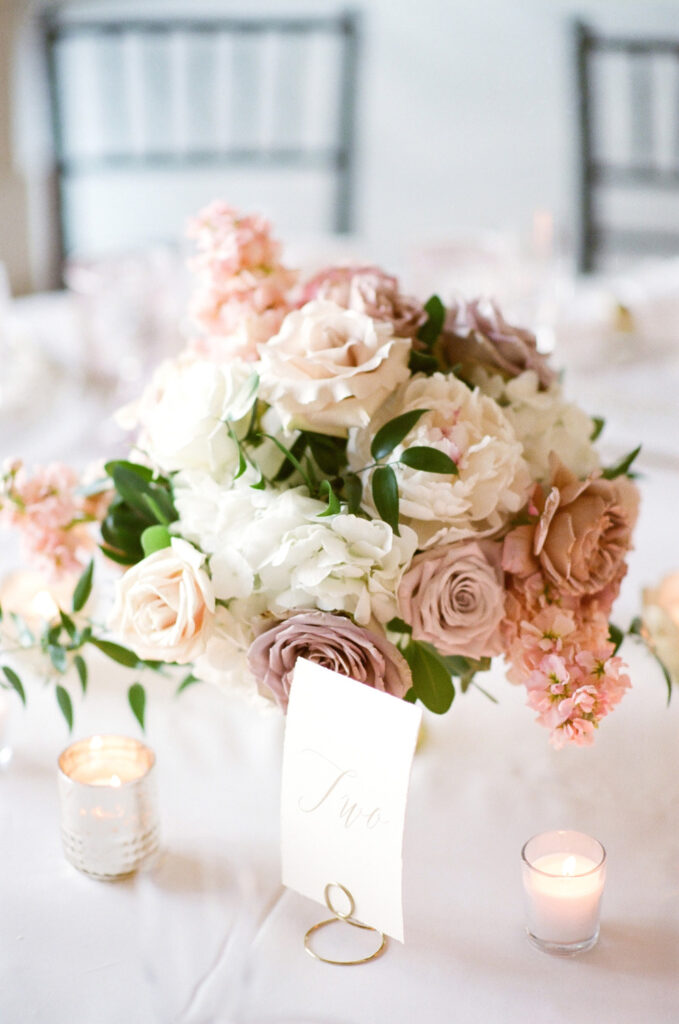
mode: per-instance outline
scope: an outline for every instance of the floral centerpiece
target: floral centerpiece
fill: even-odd
[[[440,714],[503,654],[509,680],[526,688],[528,702],[555,745],[591,743],[599,724],[631,686],[608,618],[623,579],[638,508],[638,491],[629,474],[636,450],[614,467],[602,467],[594,444],[602,425],[564,397],[560,381],[529,331],[510,325],[489,301],[421,302],[402,293],[397,279],[372,266],[331,267],[304,281],[285,265],[267,222],[215,201],[192,222],[196,287],[191,309],[193,332],[183,353],[161,365],[139,400],[121,412],[120,421],[136,432],[131,456],[106,464],[106,478],[83,490],[66,467],[52,467],[30,476],[17,460],[7,465],[0,495],[1,518],[22,529],[27,546],[58,572],[83,566],[72,604],[32,639],[62,677],[74,665],[84,686],[87,648],[91,645],[133,669],[188,665],[183,685],[200,679],[286,707],[296,657],[302,656]],[[98,524],[100,557],[121,566],[106,635],[81,616],[92,585],[93,561],[87,562],[93,520]],[[143,690],[137,682],[129,692],[134,711],[143,718]],[[67,719],[73,714],[63,677],[57,694]],[[20,685],[15,670],[5,668],[7,685]]]

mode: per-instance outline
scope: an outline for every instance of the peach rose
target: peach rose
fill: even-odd
[[[625,476],[608,481],[594,472],[585,480],[578,480],[552,452],[550,459],[551,482],[547,495],[541,487],[536,490],[535,501],[539,515],[535,524],[521,526],[510,532],[504,540],[503,565],[505,571],[523,577],[540,570],[545,581],[561,594],[579,598],[597,595],[609,588],[615,592],[626,572],[625,557],[631,546],[632,531],[638,514],[639,493],[634,484]]]
[[[155,552],[127,570],[117,583],[115,601],[109,624],[119,637],[139,658],[183,664],[191,662],[204,651],[214,618],[215,604],[211,581],[201,566],[204,555],[186,541],[173,537],[170,547]]]

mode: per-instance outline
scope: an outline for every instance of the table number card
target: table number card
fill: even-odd
[[[402,885],[402,841],[410,771],[421,718],[422,709],[301,658],[296,665],[287,716],[282,777],[282,883],[323,904],[325,884],[339,882],[355,897],[355,918],[403,942]]]

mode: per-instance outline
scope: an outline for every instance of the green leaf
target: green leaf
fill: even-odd
[[[592,433],[590,435],[590,441],[593,442],[597,440],[601,434],[604,428],[606,422],[604,418],[595,416],[596,417],[591,417],[593,425]]]
[[[389,421],[378,430],[371,444],[371,454],[376,461],[390,454],[400,443],[423,415],[430,410],[424,409],[416,409],[403,414]]]
[[[635,616],[632,620],[628,628],[628,634],[643,637],[643,624],[642,620],[639,616]]]
[[[458,468],[454,461],[446,454],[438,449],[425,446],[413,446],[404,450],[399,459],[400,463],[413,469],[439,474],[458,475]]]
[[[260,470],[260,475],[258,480],[254,483],[249,485],[252,489],[261,490],[266,490],[266,481],[263,475]]]
[[[109,477],[114,479],[114,476],[117,469],[123,469],[136,475],[146,482],[150,482],[153,478],[153,472],[151,468],[139,464],[124,460],[113,460],[106,463],[104,468]]]
[[[624,634],[622,630],[611,622],[609,622],[609,626],[608,641],[614,644],[614,649],[613,654],[617,653],[621,645],[624,638]]]
[[[73,726],[73,708],[71,698],[67,690],[62,685],[57,685],[56,690],[56,699],[61,712],[68,726],[70,732]]]
[[[424,342],[428,348],[431,348],[440,334],[445,321],[446,310],[440,298],[436,295],[432,295],[429,300],[425,303],[424,309],[428,315],[428,319],[420,328],[417,333],[418,339]]]
[[[348,473],[344,478],[344,487],[347,503],[349,513],[355,515],[360,511],[363,491],[363,485],[359,476],[353,473]]]
[[[73,661],[75,667],[78,674],[83,694],[86,692],[88,680],[88,672],[86,663],[81,655],[75,655]]]
[[[390,631],[411,634],[412,632],[412,627],[400,618],[394,616],[386,625],[386,629]]]
[[[347,440],[343,438],[338,438],[327,435],[310,432],[304,432],[312,457],[323,474],[332,477],[340,475],[347,462],[346,452]]]
[[[670,706],[672,695],[672,677],[667,667],[657,654],[658,653],[653,652],[655,659],[663,674],[667,689],[667,706]]]
[[[411,373],[424,373],[428,375],[436,372],[439,368],[438,360],[433,356],[413,349],[410,353],[408,366]]]
[[[170,546],[171,540],[170,534],[166,526],[161,524],[157,524],[148,527],[144,530],[141,536],[141,543],[144,554],[147,557],[157,551],[162,550]]]
[[[426,647],[412,640],[406,648],[404,653],[412,673],[413,683],[417,698],[431,711],[438,714],[443,714],[449,710],[455,695],[455,689],[450,675],[440,661]]]
[[[0,622],[2,622],[3,618],[3,610],[1,604],[0,606]]]
[[[26,704],[26,694],[22,683],[17,673],[8,666],[2,666],[2,671],[10,686],[16,691],[25,707]]]
[[[145,728],[145,721],[146,694],[143,686],[139,683],[135,683],[128,689],[128,700],[130,707],[138,722],[143,731]]]
[[[381,518],[391,526],[395,534],[399,537],[399,501],[398,488],[396,476],[391,466],[380,466],[374,471],[372,479],[372,495],[378,512]]]
[[[50,645],[48,648],[48,654],[51,662],[56,671],[63,675],[67,669],[67,663],[66,652],[61,646],[55,645]]]
[[[94,646],[110,659],[128,668],[136,668],[139,664],[139,659],[133,652],[122,646],[112,642],[93,637],[89,639],[89,643]]]
[[[290,449],[289,449],[273,435],[262,433],[261,436],[273,442],[276,446],[286,458],[300,474],[308,488],[312,490],[311,482],[308,475],[303,468],[300,462]]]
[[[10,612],[10,617],[16,628],[19,642],[22,647],[28,647],[34,645],[36,641],[34,634],[22,616],[14,612]]]
[[[601,476],[605,479],[611,480],[628,473],[631,466],[641,451],[641,445],[624,457],[615,465],[604,470]]]
[[[328,503],[326,509],[319,513],[317,517],[325,517],[338,514],[341,510],[341,507],[339,499],[328,480],[322,480],[320,486],[320,490],[321,496],[326,498]]]
[[[405,701],[409,703],[413,703],[414,704],[417,700],[417,693],[415,687],[411,687],[411,688],[406,694],[403,699]]]
[[[72,611],[77,612],[82,610],[90,595],[92,587],[94,563],[91,559],[88,565],[81,575],[75,588],[72,600]]]
[[[201,681],[190,672],[181,682],[178,687],[176,691],[175,696],[179,695],[191,686]]]
[[[73,621],[64,611],[60,610],[60,618],[62,626],[66,631],[70,639],[73,640],[76,635],[77,631],[75,624]]]
[[[299,462],[305,453],[307,445],[307,437],[305,433],[301,433],[294,442],[290,450],[295,459]],[[286,457],[284,461],[276,474],[274,478],[274,482],[283,482],[289,478],[295,470],[295,466],[291,460]]]

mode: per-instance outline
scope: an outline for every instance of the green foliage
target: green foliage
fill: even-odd
[[[605,426],[605,418],[594,416],[596,417],[591,417],[593,425],[593,429],[590,438],[590,442],[595,442],[601,434]]]
[[[4,675],[7,682],[7,686],[15,690],[24,705],[26,705],[26,696],[24,688],[20,678],[14,670],[8,666],[2,666],[2,672]]]
[[[170,546],[171,538],[169,531],[165,525],[158,524],[147,527],[141,535],[141,545],[145,556],[147,557],[157,551],[162,550]]]
[[[302,435],[307,442],[310,453],[321,472],[329,477],[340,476],[347,464],[346,448],[347,444],[346,438],[339,438],[307,431]]]
[[[167,527],[178,518],[172,499],[169,480],[163,477],[154,477],[150,468],[125,461],[107,463],[106,469],[113,481],[116,492],[101,528],[102,550],[112,560],[124,565],[134,565],[145,556],[142,540],[142,536],[148,527],[160,525]]]
[[[458,468],[454,461],[446,454],[438,449],[425,446],[412,446],[403,451],[399,459],[400,463],[412,469],[439,474],[458,475]]]
[[[390,631],[395,632],[410,634],[412,633],[412,627],[400,618],[394,616],[386,625],[386,629]]]
[[[89,643],[94,646],[106,656],[117,663],[129,668],[137,668],[140,664],[139,658],[130,650],[122,646],[107,640],[91,637]]]
[[[659,655],[640,617],[636,617],[631,621],[628,631],[628,635],[638,638],[646,647],[646,648],[655,660],[663,675],[667,690],[667,705],[669,706],[672,696],[672,677],[667,667]]]
[[[389,455],[397,447],[428,409],[417,409],[405,413],[387,422],[376,433],[371,445],[371,454],[376,461]]]
[[[92,587],[94,563],[91,559],[88,565],[81,575],[75,588],[72,600],[72,608],[74,612],[78,612],[82,610],[90,595]]]
[[[58,706],[68,726],[69,732],[73,730],[73,707],[70,695],[66,689],[61,685],[57,685],[56,690],[56,698]]]
[[[400,537],[399,526],[399,500],[397,479],[391,466],[387,465],[378,467],[374,472],[372,478],[372,495],[378,513],[383,520],[389,524],[396,535]]]
[[[303,467],[300,460],[291,449],[289,449],[273,435],[262,433],[260,436],[270,440],[286,458],[286,461],[292,465],[293,469],[299,473],[310,492],[314,489],[309,474]]]
[[[274,478],[275,483],[286,481],[293,473],[306,451],[307,445],[307,434],[301,433],[294,442],[290,450],[291,458],[286,457]]]
[[[347,473],[344,478],[344,491],[346,498],[349,513],[356,514],[360,511],[363,492],[363,485],[359,475],[352,473]]]
[[[455,696],[455,688],[449,671],[428,645],[411,640],[405,649],[404,654],[412,673],[415,698],[420,700],[428,709],[437,714],[445,714],[449,709]]]
[[[614,644],[614,649],[613,654],[617,654],[624,638],[624,632],[618,627],[611,622],[609,622],[609,626],[608,641]]]
[[[177,688],[175,696],[179,695],[191,686],[201,681],[190,672],[181,682]]]
[[[81,655],[78,654],[74,656],[73,663],[79,678],[83,694],[86,693],[88,680],[88,671],[86,663]]]
[[[425,304],[424,308],[427,314],[427,320],[420,328],[417,333],[418,339],[426,345],[427,349],[431,349],[442,331],[445,320],[446,310],[440,298],[436,295],[432,295]]]
[[[146,693],[144,688],[140,683],[135,683],[128,689],[128,700],[130,707],[143,732],[145,728]]]
[[[617,463],[614,466],[604,469],[602,475],[604,479],[612,480],[622,475],[631,475],[629,472],[631,466],[641,451],[641,444],[625,456]]]
[[[339,499],[328,480],[323,480],[320,485],[320,490],[321,496],[326,498],[328,503],[326,509],[318,514],[318,517],[325,517],[338,514],[341,508]]]

